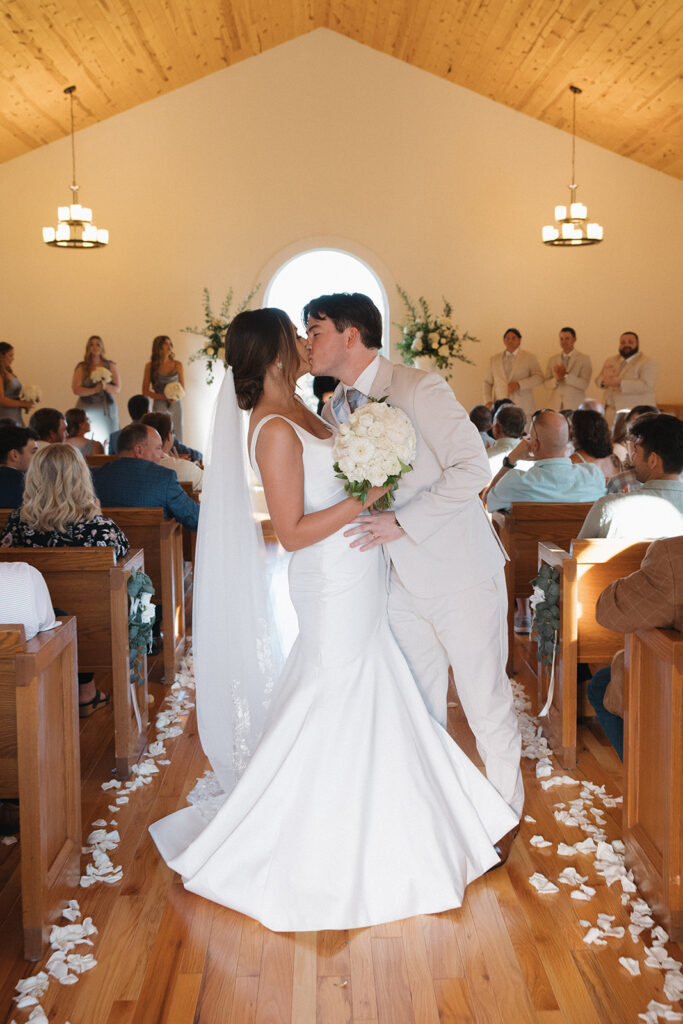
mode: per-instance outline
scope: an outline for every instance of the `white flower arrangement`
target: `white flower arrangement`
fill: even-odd
[[[185,390],[179,381],[171,381],[165,386],[163,394],[168,401],[177,401],[182,399],[185,394]]]
[[[412,302],[404,290],[397,285],[398,292],[406,308],[407,314],[405,323],[395,323],[402,331],[402,338],[397,344],[403,363],[412,364],[416,357],[425,356],[431,357],[439,370],[450,370],[454,362],[459,361],[474,365],[473,361],[463,351],[464,342],[478,342],[479,340],[466,331],[461,333],[459,327],[452,322],[452,306],[444,297],[443,304],[443,313],[441,317],[434,317],[425,298],[420,296],[416,304]],[[449,371],[446,376],[451,377]]]
[[[112,374],[108,368],[103,366],[96,366],[90,373],[90,379],[96,384],[101,382],[104,384],[110,384],[113,380]]]
[[[225,333],[233,317],[229,314],[233,298],[233,289],[229,290],[217,316],[212,312],[208,288],[203,289],[204,299],[203,303],[205,323],[204,327],[183,328],[183,332],[202,336],[207,339],[200,349],[190,357],[190,362],[200,359],[206,360],[207,384],[213,384],[216,360],[224,361]],[[236,315],[245,310],[260,287],[259,283],[244,298],[236,311]]]
[[[333,446],[334,467],[337,477],[345,481],[344,486],[348,494],[364,504],[369,489],[374,486],[381,487],[390,486],[389,490],[374,507],[388,508],[391,504],[401,476],[412,469],[410,463],[414,460],[416,452],[416,434],[409,417],[401,410],[382,401],[371,401],[353,411],[347,423],[342,424]]]
[[[20,396],[20,401],[30,402],[34,404],[40,404],[42,397],[42,390],[36,385],[23,385]]]

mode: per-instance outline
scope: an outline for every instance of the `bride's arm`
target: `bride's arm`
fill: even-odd
[[[293,428],[282,419],[276,418],[264,424],[257,439],[255,454],[274,531],[283,547],[289,551],[299,550],[324,539],[351,522],[359,514],[359,502],[350,497],[328,508],[304,515],[304,473],[301,442]],[[367,508],[385,493],[386,489],[375,487],[370,490],[363,508]]]

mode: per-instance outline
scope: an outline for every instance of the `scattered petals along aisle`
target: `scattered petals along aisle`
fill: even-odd
[[[22,1018],[21,1024],[48,1024],[48,1018],[41,1004],[48,990],[51,978],[63,986],[77,983],[80,975],[96,967],[97,961],[92,953],[72,952],[78,946],[93,946],[92,936],[97,935],[97,929],[88,916],[80,924],[81,912],[77,899],[71,899],[62,912],[62,917],[69,924],[52,926],[49,942],[52,952],[45,964],[45,969],[17,982],[14,1000],[17,1011],[32,1010],[27,1018]],[[140,762],[132,767],[132,778],[124,783],[114,779],[101,784],[102,790],[115,792],[114,802],[109,804],[109,811],[115,814],[139,791],[152,783],[159,772],[159,765],[170,765],[163,741],[183,734],[183,724],[189,711],[194,707],[193,693],[195,688],[192,667],[192,658],[189,654],[182,661],[174,682],[156,717],[156,734]],[[123,869],[113,863],[109,855],[120,843],[117,820],[100,818],[92,822],[93,827],[81,852],[88,857],[79,885],[84,889],[99,883],[112,885],[123,881]],[[16,1019],[10,1024],[20,1024]]]
[[[570,887],[569,898],[589,903],[597,892],[591,881],[599,884],[601,878],[608,888],[618,882],[625,924],[614,924],[617,916],[599,912],[595,921],[580,919],[586,945],[609,946],[609,939],[623,940],[628,932],[635,948],[632,956],[618,956],[618,962],[629,976],[640,977],[642,965],[662,971],[664,995],[669,1003],[662,1003],[652,999],[645,1011],[636,1017],[647,1024],[657,1024],[658,1020],[683,1021],[683,1014],[670,1005],[683,998],[683,964],[665,950],[670,936],[657,925],[647,902],[638,896],[632,872],[625,867],[625,847],[621,838],[608,839],[604,809],[612,809],[623,803],[623,798],[607,794],[605,787],[567,774],[554,774],[551,751],[540,727],[531,714],[531,705],[521,684],[511,680],[522,735],[523,756],[536,760],[536,776],[545,791],[558,787],[580,787],[578,798],[554,803],[554,819],[568,830],[582,831],[588,838],[573,843],[558,842],[556,849],[560,857],[578,858],[582,873],[593,871],[597,878],[581,873],[573,865],[563,869],[555,880],[547,878],[540,870],[530,876],[529,883],[543,897],[561,893],[561,886]],[[543,850],[554,845],[542,835],[533,834],[528,841],[532,849]],[[529,814],[524,816],[524,823],[537,824]],[[649,932],[649,947],[641,936]]]

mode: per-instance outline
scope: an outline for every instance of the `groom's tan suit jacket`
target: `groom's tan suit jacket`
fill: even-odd
[[[464,590],[494,576],[504,567],[505,556],[478,495],[491,480],[488,460],[478,432],[446,382],[438,375],[391,362],[380,356],[379,367],[370,392],[370,398],[386,400],[406,413],[415,427],[417,438],[417,449],[412,471],[401,477],[393,508],[406,534],[384,547],[403,585],[418,597],[431,597],[457,590]],[[339,425],[332,408],[344,389],[340,384],[323,411],[323,418],[333,425]]]

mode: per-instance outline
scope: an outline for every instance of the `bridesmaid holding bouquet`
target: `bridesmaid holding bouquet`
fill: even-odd
[[[19,426],[23,426],[22,411],[30,411],[36,403],[22,395],[22,385],[14,373],[12,367],[14,356],[14,347],[6,342],[0,342],[0,377],[3,388],[0,392],[0,419],[8,419],[13,421]]]
[[[78,398],[77,407],[85,411],[90,422],[93,439],[103,444],[107,443],[111,433],[119,429],[118,410],[113,396],[120,391],[120,381],[116,363],[105,357],[105,349],[101,337],[93,335],[88,339],[83,360],[76,365],[72,382],[72,391]]]
[[[171,415],[173,432],[178,441],[183,441],[182,410],[181,400],[184,395],[184,372],[182,362],[175,359],[173,345],[169,337],[161,335],[153,339],[151,359],[145,366],[142,389],[142,393],[153,398],[153,412],[165,412]]]

